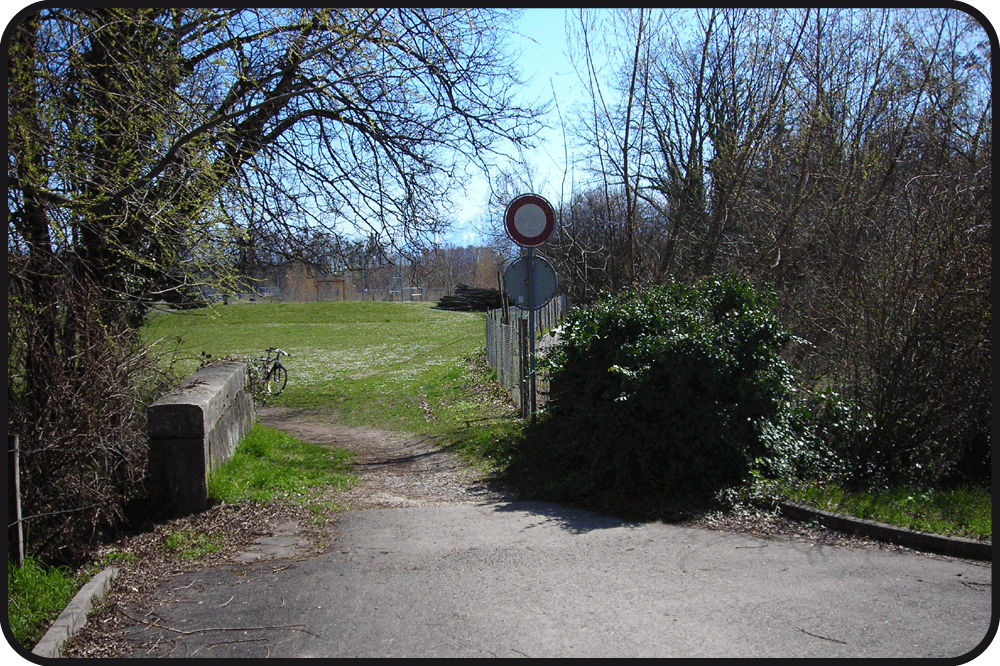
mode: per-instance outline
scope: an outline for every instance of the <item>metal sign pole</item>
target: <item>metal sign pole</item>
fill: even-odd
[[[555,216],[552,206],[541,196],[534,194],[524,194],[514,198],[507,206],[504,216],[505,227],[511,239],[526,250],[526,278],[523,283],[525,290],[524,298],[528,311],[529,345],[529,383],[530,397],[527,403],[533,424],[536,418],[535,371],[535,303],[540,300],[544,301],[552,297],[536,293],[537,284],[540,280],[544,282],[545,278],[534,275],[534,247],[545,242],[550,236],[554,228]],[[551,281],[555,284],[555,276],[553,271]]]
[[[529,343],[529,396],[530,404],[529,409],[532,423],[536,423],[536,408],[535,343],[534,308],[535,298],[532,266],[534,255],[534,247],[529,247],[527,252],[528,264],[526,290],[528,313]]]

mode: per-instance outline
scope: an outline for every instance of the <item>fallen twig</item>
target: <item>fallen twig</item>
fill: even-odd
[[[204,645],[191,653],[192,657],[203,648],[210,650],[221,645],[227,645],[239,643],[255,642],[266,641],[266,638],[254,638],[252,639],[242,639],[230,641],[223,641]]]
[[[800,631],[808,635],[821,639],[837,643],[846,645],[847,642],[837,639],[827,637],[815,634],[805,630],[799,627],[795,627]]]
[[[285,625],[270,625],[256,626],[234,627],[214,627],[186,630],[182,630],[163,625],[156,623],[149,623],[140,619],[134,618],[123,611],[120,612],[134,622],[142,624],[154,625],[159,628],[175,633],[186,636],[201,633],[216,631],[250,631],[276,629],[296,629],[317,637],[320,635],[308,629],[303,624]]]

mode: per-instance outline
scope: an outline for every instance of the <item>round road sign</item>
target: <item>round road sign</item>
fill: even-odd
[[[550,263],[543,258],[535,256],[517,258],[506,270],[504,276],[505,292],[509,300],[519,307],[526,309],[539,309],[548,303],[556,294],[558,287],[558,280],[556,272]]]
[[[554,228],[555,218],[553,209],[547,200],[537,194],[524,194],[518,196],[508,204],[505,214],[505,224],[508,234],[515,243],[524,247],[535,247],[545,242],[550,236]]]

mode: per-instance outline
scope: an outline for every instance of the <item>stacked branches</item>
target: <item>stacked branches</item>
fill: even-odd
[[[457,311],[485,311],[502,307],[504,298],[499,290],[491,288],[475,288],[462,284],[458,284],[455,289],[453,295],[444,295],[433,308],[437,309]]]

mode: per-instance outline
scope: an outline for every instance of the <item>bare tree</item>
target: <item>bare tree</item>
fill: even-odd
[[[456,175],[529,142],[536,128],[536,111],[515,104],[512,91],[520,81],[502,41],[512,18],[507,11],[481,9],[219,8],[44,8],[25,13],[11,31],[8,65],[8,224],[10,431],[19,432],[27,450],[47,436],[37,427],[59,377],[86,387],[89,373],[107,370],[83,364],[80,349],[116,345],[120,326],[135,339],[150,302],[192,299],[205,284],[235,289],[235,264],[252,265],[268,253],[313,255],[333,237],[374,238],[379,245],[416,249],[444,227],[442,208]],[[88,431],[69,429],[83,448]],[[121,504],[110,503],[107,515],[120,514]],[[11,328],[14,322],[31,321],[31,327]],[[325,229],[322,237],[304,229]]]
[[[650,110],[647,92],[652,64],[658,55],[653,52],[653,35],[664,26],[664,15],[650,9],[610,11],[578,10],[574,21],[569,24],[571,53],[590,100],[589,113],[579,118],[574,130],[577,142],[584,148],[583,159],[595,175],[596,185],[604,190],[606,220],[612,220],[613,199],[621,193],[624,197],[623,218],[615,223],[622,225],[623,245],[617,248],[616,262],[624,266],[623,282],[617,287],[644,281],[648,278],[643,245],[639,238],[641,190],[645,188],[643,169],[649,155]],[[609,54],[610,63],[601,63],[598,58],[599,53]],[[593,186],[585,186],[589,197],[593,197]],[[594,42],[602,35],[602,44]]]
[[[523,145],[533,131],[533,112],[513,104],[509,90],[518,79],[500,47],[505,14],[482,10],[360,10],[346,9],[160,10],[127,13],[119,10],[41,11],[26,18],[14,32],[14,94],[10,154],[15,171],[11,200],[14,233],[27,240],[58,224],[58,235],[74,241],[81,263],[104,275],[135,261],[143,243],[159,244],[164,261],[198,243],[218,241],[207,233],[222,222],[236,233],[257,226],[278,234],[311,222],[334,230],[359,229],[404,246],[439,231],[444,218],[435,208],[444,202],[453,174],[467,162],[481,163],[505,141]],[[119,296],[130,298],[136,287],[118,285]],[[106,230],[117,223],[123,231],[111,240]],[[147,276],[149,295],[163,287]]]
[[[722,269],[744,271],[778,287],[783,319],[813,345],[807,375],[857,401],[874,423],[847,446],[854,471],[936,479],[952,468],[968,443],[980,435],[989,406],[985,369],[989,353],[981,305],[990,292],[981,231],[988,212],[990,134],[983,121],[991,115],[981,29],[969,17],[952,10],[804,10],[787,13],[721,14],[710,50],[706,111],[705,226],[691,241],[691,276]],[[691,54],[706,53],[702,40],[692,45]]]
[[[586,291],[600,283],[613,291],[633,281],[696,280],[713,272],[736,271],[777,287],[781,317],[791,330],[811,343],[794,353],[803,378],[819,391],[830,388],[872,419],[845,447],[855,470],[924,470],[926,480],[946,474],[970,443],[988,441],[989,391],[989,213],[991,205],[991,64],[985,31],[972,17],[954,9],[711,9],[674,12],[667,21],[652,12],[579,12],[574,23],[577,58],[593,104],[577,126],[576,138],[598,179],[572,194],[562,209],[566,222],[551,250]],[[600,79],[593,38],[603,34],[616,45],[606,69],[620,74],[609,86]],[[615,261],[630,266],[624,281],[613,274]]]

